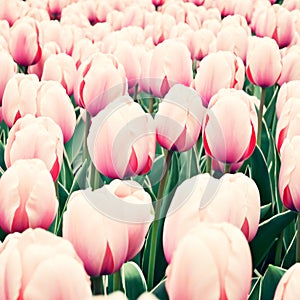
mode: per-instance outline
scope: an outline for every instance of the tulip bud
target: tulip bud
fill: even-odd
[[[195,88],[202,100],[204,106],[207,107],[210,101],[211,97],[215,94],[222,88],[231,88],[242,89],[243,87],[245,75],[244,76],[245,70],[242,60],[238,57],[236,57],[233,53],[226,51],[221,51],[209,54],[201,61],[195,77]]]
[[[287,140],[282,146],[281,153],[281,163],[279,177],[278,186],[281,199],[284,206],[291,210],[300,211],[300,196],[299,187],[300,165],[299,155],[300,147],[300,136],[294,136],[291,140]]]
[[[63,300],[76,299],[89,299],[92,295],[90,285],[90,280],[85,271],[81,261],[75,251],[70,242],[43,229],[38,228],[36,229],[28,229],[21,234],[15,233],[7,236],[0,248],[0,299],[4,300],[19,299],[25,299],[36,300],[41,299],[41,294],[44,299],[59,299]],[[8,270],[14,270],[9,273]]]
[[[251,277],[252,271],[251,254],[249,246],[242,233],[233,225],[226,223],[211,224],[203,223],[197,226],[186,235],[180,242],[172,260],[166,271],[166,289],[170,300],[189,299],[193,300],[204,299],[234,299],[247,300],[251,285]]]
[[[153,205],[150,197],[137,182],[116,180],[101,188],[92,192],[84,191],[78,191],[73,193],[69,199],[66,212],[64,213],[63,224],[63,237],[70,241],[73,245],[77,253],[82,260],[86,270],[89,275],[94,276],[102,274],[110,274],[120,269],[123,263],[132,258],[141,250],[150,224],[149,220],[153,217],[151,210],[147,210],[147,214],[146,219],[138,223],[134,223],[129,219],[121,219],[133,214],[131,212],[132,207],[138,209],[138,206],[144,205],[148,208]],[[80,227],[75,225],[80,223]],[[93,230],[98,227],[97,231]]]
[[[268,37],[258,38],[260,37],[251,36],[253,37],[249,37],[249,41],[246,60],[246,73],[248,78],[251,83],[259,86],[265,88],[274,85],[278,79],[281,73],[282,69],[282,65],[280,52],[277,43],[272,39]],[[264,55],[262,56],[262,52]]]
[[[212,98],[209,104],[208,109],[204,118],[203,129],[203,141],[206,153],[213,158],[220,162],[229,164],[238,163],[247,159],[253,153],[256,143],[258,120],[254,104],[251,96],[242,91],[231,89],[222,89]],[[235,128],[234,132],[231,128]]]
[[[6,166],[10,167],[13,163],[19,159],[39,158],[43,160],[51,174],[54,181],[56,180],[59,174],[63,159],[63,135],[59,126],[51,119],[47,117],[40,117],[36,118],[31,115],[27,115],[24,117],[19,119],[10,130],[4,155]]]
[[[118,97],[124,95],[127,91],[127,82],[125,72],[123,67],[114,56],[105,55],[101,53],[99,53],[92,56],[82,63],[79,68],[75,77],[74,92],[74,97],[77,104],[85,109],[93,116],[94,116],[107,105]]]
[[[155,154],[155,125],[152,117],[144,112],[140,105],[136,103],[128,96],[124,96],[118,98],[104,109],[93,119],[88,138],[88,149],[92,160],[97,170],[106,176],[113,178],[120,178],[147,173],[151,169]]]
[[[173,86],[165,96],[163,100],[159,105],[159,109],[155,116],[157,142],[163,147],[169,150],[173,150],[182,152],[191,149],[198,139],[201,130],[204,111],[201,100],[197,93],[192,89],[183,85],[178,84]]]
[[[231,174],[226,174],[219,180],[206,173],[195,176],[183,182],[177,189],[172,200],[164,225],[163,240],[164,251],[167,261],[170,262],[179,242],[187,233],[191,229],[199,223],[206,222],[212,223],[227,222],[231,223],[241,230],[249,242],[253,239],[258,229],[260,213],[260,197],[258,189],[254,181],[248,177],[241,173]]]
[[[27,66],[32,65],[38,62],[41,58],[42,52],[39,40],[39,32],[38,23],[33,19],[29,17],[23,17],[15,22],[10,30],[9,49],[12,56],[17,63],[23,66]]]
[[[0,227],[6,232],[10,232],[23,231],[28,228],[35,228],[40,227],[46,229],[50,226],[54,219],[57,212],[58,204],[56,197],[55,189],[51,175],[42,161],[38,159],[29,159],[25,160],[18,160],[9,168],[3,174],[0,181]]]

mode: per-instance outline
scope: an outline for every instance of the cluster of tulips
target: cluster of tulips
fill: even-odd
[[[300,293],[297,283],[300,278],[300,193],[300,2],[296,0],[67,0],[0,0],[0,287],[0,300],[70,299],[87,300],[104,298],[130,300],[177,299],[214,300],[299,299]]]

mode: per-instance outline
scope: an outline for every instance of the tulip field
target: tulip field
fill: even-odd
[[[0,300],[91,300],[96,299],[127,300],[293,300],[300,298],[300,0],[0,0]]]

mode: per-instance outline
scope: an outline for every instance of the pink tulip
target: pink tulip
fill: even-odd
[[[18,119],[28,114],[35,115],[37,110],[36,104],[37,90],[38,85],[39,81],[37,76],[33,74],[32,75],[22,74],[18,73],[11,78],[7,83],[6,87],[3,94],[2,104],[3,112],[2,110],[4,120],[6,124],[10,127],[12,127]]]
[[[188,36],[188,47],[191,53],[191,58],[193,59],[200,60],[215,50],[215,46],[216,38],[212,31],[208,29],[203,28],[201,29],[196,31],[192,31]]]
[[[21,234],[17,233],[8,235],[0,248],[0,298],[4,300],[18,299],[23,300],[24,299],[36,300],[41,299],[41,295],[44,300],[51,300],[56,299],[67,300],[72,299],[77,300],[88,299],[92,296],[89,277],[87,275],[80,260],[69,242],[43,229],[29,229]]]
[[[14,0],[0,0],[0,20],[7,20],[10,26],[12,26],[15,22],[15,21],[21,17],[22,13],[25,3],[20,2],[22,1]]]
[[[220,162],[214,159],[212,159],[212,170],[217,171],[224,173],[226,172],[226,164]],[[229,172],[232,173],[233,173],[240,169],[240,168],[243,164],[243,160],[242,162],[231,164],[230,167]]]
[[[36,118],[31,115],[27,115],[24,117],[19,119],[10,130],[4,155],[6,166],[10,167],[13,163],[19,159],[39,158],[43,160],[51,174],[54,181],[56,180],[59,174],[63,158],[63,135],[59,126],[49,117],[40,117]]]
[[[276,145],[279,152],[280,153],[281,148],[285,140],[286,139],[290,139],[295,136],[300,134],[300,99],[292,97],[284,104],[281,114],[278,120],[276,131]]]
[[[217,50],[230,51],[234,53],[234,54],[242,59],[244,63],[246,62],[246,58],[248,42],[248,34],[245,29],[241,26],[231,25],[227,25],[222,28],[219,32],[216,39],[216,46]]]
[[[300,80],[294,80],[286,83],[283,83],[279,90],[276,103],[276,114],[279,119],[283,109],[283,108],[288,100],[293,97],[296,98],[300,98]]]
[[[280,85],[287,82],[294,80],[300,80],[300,46],[296,45],[295,45],[283,52],[282,63],[282,71],[280,76],[277,82]]]
[[[61,83],[61,84],[65,89],[68,95],[71,96],[73,93],[74,81],[76,73],[76,68],[75,63],[72,57],[64,53],[60,53],[62,54],[51,55],[47,58],[44,64],[41,80],[55,80]]]
[[[82,29],[81,28],[74,25],[72,25],[66,24],[61,27],[61,32],[62,30],[65,42],[65,49],[63,49],[63,52],[69,55],[72,55],[72,52],[75,44],[83,38],[84,38],[84,34]]]
[[[243,87],[245,75],[244,76],[245,70],[242,60],[231,52],[225,51],[221,51],[209,54],[201,61],[195,78],[195,88],[202,100],[203,105],[207,107],[209,103],[212,96],[217,93],[220,89],[225,88],[231,88],[242,89]]]
[[[81,64],[90,57],[100,51],[100,45],[92,42],[90,39],[84,38],[75,43],[72,53],[72,57],[75,63],[77,70]]]
[[[291,210],[300,211],[300,199],[299,184],[298,180],[300,175],[300,162],[299,158],[300,142],[300,136],[295,136],[290,140],[286,140],[281,149],[281,164],[278,184],[280,196],[284,206]]]
[[[280,280],[277,286],[273,300],[291,300],[300,298],[300,292],[298,287],[298,283],[300,278],[300,263],[296,263],[288,269],[283,275]]]
[[[111,56],[99,53],[92,56],[80,65],[80,66],[75,77],[74,92],[74,97],[76,102],[79,106],[84,108],[93,116],[94,116],[107,105],[118,97],[124,95],[127,90],[127,82],[125,72],[123,67],[114,56]]]
[[[282,4],[282,8],[283,7],[287,9],[292,12],[292,11],[296,10],[300,10],[300,2],[296,0],[284,0]]]
[[[222,89],[210,101],[207,112],[204,118],[203,129],[203,140],[206,153],[213,158],[221,162],[230,164],[234,163],[238,163],[247,159],[251,155],[254,150],[256,143],[258,120],[256,110],[251,98],[254,96],[250,96],[243,91],[239,91],[234,89]],[[232,128],[236,128],[233,133]]]
[[[189,232],[180,242],[172,260],[166,271],[167,278],[166,283],[166,289],[170,300],[188,299],[192,300],[205,299],[234,299],[247,300],[251,285],[251,276],[252,272],[251,253],[247,241],[239,230],[234,226],[228,223],[210,224],[202,223]]]
[[[5,52],[6,51],[0,51],[0,65],[2,66],[2,70],[0,73],[0,107],[2,104],[2,100],[4,91],[6,86],[8,82],[17,72],[17,65],[13,60],[10,54]]]
[[[131,209],[146,205],[146,208],[152,207],[150,196],[144,191],[140,185],[132,181],[123,181],[116,180],[101,188],[89,193],[85,191],[77,191],[72,194],[68,202],[67,209],[64,214],[63,223],[63,237],[70,241],[73,245],[77,253],[82,260],[88,274],[92,276],[103,274],[110,274],[120,269],[123,263],[128,260],[133,258],[142,248],[146,234],[149,228],[152,215],[152,210],[147,210],[147,222],[131,223],[129,219],[123,220],[124,217],[132,215]],[[115,206],[109,207],[110,203]],[[110,216],[109,212],[115,214]],[[79,223],[81,226],[74,226]],[[97,231],[93,230],[98,227]],[[89,222],[85,222],[88,218]]]
[[[165,2],[165,0],[152,0],[153,5],[157,7],[158,6],[162,6]]]
[[[18,160],[9,168],[3,174],[0,181],[0,227],[6,232],[24,231],[28,228],[35,228],[40,227],[46,229],[51,225],[56,215],[58,207],[58,202],[56,198],[55,189],[51,175],[42,161],[38,159],[28,159],[26,160]]]
[[[155,154],[155,126],[152,117],[144,112],[143,109],[128,96],[124,96],[116,99],[104,109],[93,119],[88,138],[88,147],[91,158],[98,171],[108,177],[115,178],[124,178],[124,177],[147,173],[151,169]]]
[[[23,66],[27,66],[32,65],[36,63],[40,60],[42,52],[39,40],[39,32],[38,23],[33,19],[29,17],[23,17],[15,22],[10,31],[9,49],[12,56],[17,63]]]
[[[278,44],[281,49],[290,45],[293,39],[293,36],[295,31],[291,13],[285,8],[279,4],[275,4],[267,8],[260,10],[256,17],[254,25],[254,29],[255,33],[258,37],[264,37],[266,36],[274,39]]]
[[[154,45],[157,45],[168,39],[172,27],[176,25],[176,21],[175,20],[171,15],[163,14],[158,14],[154,17],[153,24],[152,33],[152,37]]]
[[[251,83],[263,87],[268,87],[274,85],[278,79],[281,73],[282,69],[281,57],[278,45],[276,43],[272,38],[266,37],[261,38],[252,36],[253,37],[249,37],[249,41],[247,54],[246,61],[246,73],[248,78]],[[265,55],[261,55],[262,52]]]
[[[128,88],[130,88],[134,87],[137,83],[140,77],[141,71],[141,66],[137,51],[135,47],[133,46],[128,42],[119,42],[117,45],[116,49],[113,54],[117,57],[120,62],[124,67],[126,75],[128,82]]]
[[[70,99],[62,85],[58,82],[54,81],[42,81],[39,85],[37,92],[37,112],[36,116],[42,116],[49,117],[58,124],[62,131],[64,140],[64,143],[68,142],[73,135],[75,129],[76,123],[76,117],[74,109]]]
[[[172,86],[176,84],[182,84],[186,86],[190,86],[193,77],[192,70],[192,61],[187,47],[182,43],[178,41],[174,40],[167,40],[155,47],[152,54],[149,66],[149,73],[146,78],[150,78],[150,90],[154,96],[159,97],[164,97]]]
[[[66,7],[72,1],[68,0],[49,0],[47,1],[48,5],[47,4],[49,14],[53,19],[57,18],[59,19],[61,15],[61,13],[64,7]]]
[[[177,24],[184,23],[185,21],[186,16],[186,12],[181,2],[177,1],[177,2],[166,1],[165,5],[162,6],[161,11],[165,16],[166,14],[171,16],[175,19]]]
[[[106,17],[106,22],[108,22],[111,26],[113,30],[113,31],[117,31],[121,29],[124,17],[124,13],[120,11],[114,10],[113,10],[109,12]]]
[[[10,29],[9,24],[6,20],[0,20],[0,35],[3,41],[3,44],[7,45],[3,48],[7,50],[8,50],[8,45],[10,33]]]
[[[157,142],[163,147],[169,150],[174,150],[182,152],[191,149],[198,139],[201,130],[204,111],[201,100],[197,93],[192,89],[179,84],[173,86],[165,96],[163,100],[159,105],[159,109],[155,116]]]
[[[173,254],[182,238],[187,234],[190,229],[194,228],[197,224],[205,222],[211,223],[228,222],[234,225],[241,230],[249,241],[253,239],[258,229],[260,214],[260,197],[258,188],[253,180],[241,173],[231,174],[226,174],[219,180],[212,177],[206,173],[194,177],[183,182],[177,189],[172,200],[164,225],[163,240],[164,252],[168,263],[172,260]]]
[[[37,75],[39,79],[41,79],[43,72],[45,62],[51,55],[55,55],[61,53],[61,50],[56,42],[49,42],[45,44],[42,49],[42,54],[41,58],[38,63],[35,64],[28,67],[28,74],[35,74]]]

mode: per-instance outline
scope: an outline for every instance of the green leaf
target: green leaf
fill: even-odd
[[[252,258],[254,267],[257,267],[258,265],[265,257],[277,238],[285,227],[297,217],[297,213],[290,211],[286,211],[286,212],[278,214],[260,224],[255,238],[251,241],[250,246],[252,254]]]
[[[167,292],[165,288],[165,283],[166,279],[162,280],[151,292],[152,293],[159,299],[162,300],[168,300],[169,298]]]
[[[163,170],[164,162],[164,155],[162,154],[155,158],[153,165],[150,172],[149,171],[148,177],[150,181],[153,193],[156,195],[157,195],[158,190]]]
[[[248,300],[256,300],[260,299],[261,287],[261,277],[257,278],[253,278],[252,281],[252,285],[251,290],[249,294]]]
[[[289,268],[295,263],[296,251],[296,246],[297,232],[295,231],[292,239],[285,252],[285,254],[282,260],[281,266],[284,268],[288,269]]]
[[[88,160],[85,160],[81,167],[79,169],[75,176],[70,190],[70,194],[75,191],[80,189],[84,189],[88,187],[88,177],[87,179],[89,163]]]
[[[81,119],[80,119],[76,126],[74,133],[72,137],[65,145],[65,149],[67,153],[69,160],[69,161],[71,165],[79,154],[83,144],[85,127],[85,122]]]
[[[122,266],[122,268],[123,274],[125,286],[124,287],[126,295],[129,300],[135,300],[139,297],[138,296],[147,291],[147,287],[145,279],[143,274],[141,270],[137,264],[131,261],[126,263]]]
[[[271,202],[272,202],[272,192],[270,179],[267,164],[265,159],[261,150],[257,145],[255,149],[251,156],[245,163],[249,165],[251,172],[251,177],[255,182],[258,188],[260,193],[261,205],[265,205]]]
[[[269,265],[267,270],[264,275],[262,281],[261,300],[271,300],[274,298],[274,294],[279,281],[286,270],[279,267],[273,265]]]
[[[6,170],[6,166],[4,158],[5,147],[3,143],[0,140],[0,166],[4,172]],[[2,176],[2,172],[0,172],[0,177]]]
[[[264,221],[266,217],[267,216],[271,213],[269,212],[272,212],[272,203],[268,203],[270,204],[267,204],[261,207],[260,210],[260,222]]]

